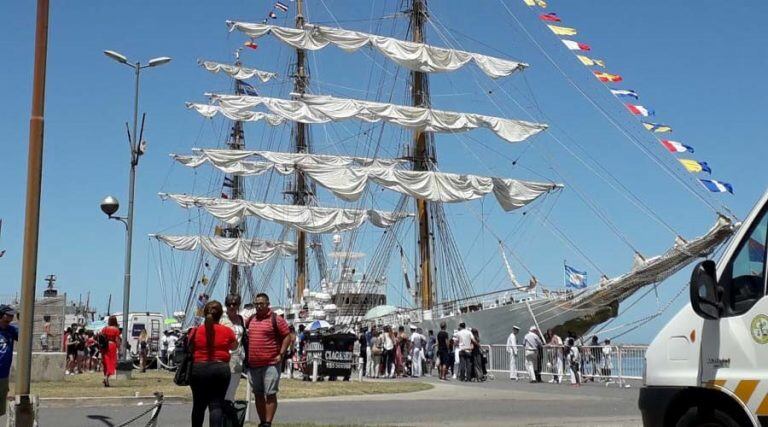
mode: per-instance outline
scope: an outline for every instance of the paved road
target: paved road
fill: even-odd
[[[316,423],[322,425],[367,425],[371,424],[415,426],[439,425],[469,426],[473,425],[496,426],[522,425],[535,426],[560,426],[566,423],[570,426],[637,426],[641,424],[637,403],[638,387],[620,389],[616,386],[588,385],[577,389],[566,385],[515,383],[500,379],[484,383],[437,382],[428,378],[436,387],[427,391],[405,394],[337,397],[286,401],[280,404],[277,421],[291,423]],[[146,407],[128,406],[69,408],[41,408],[40,420],[42,426],[114,426],[140,412]],[[168,404],[163,408],[160,419],[163,426],[185,426],[189,424],[190,404]]]

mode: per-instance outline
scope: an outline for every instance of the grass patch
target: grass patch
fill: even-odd
[[[135,396],[137,392],[141,396],[151,396],[157,390],[168,396],[182,396],[191,397],[191,388],[176,386],[172,381],[173,373],[152,370],[145,373],[134,372],[130,380],[111,380],[108,388],[102,385],[102,375],[98,373],[89,373],[65,377],[64,381],[52,382],[32,382],[30,391],[42,398],[81,397],[124,397]],[[280,395],[281,399],[358,395],[414,392],[431,389],[432,385],[425,383],[409,381],[376,382],[338,381],[327,381],[314,383],[295,380],[282,379],[280,383]],[[242,379],[236,398],[245,400],[246,381]],[[11,385],[11,394],[15,388]]]

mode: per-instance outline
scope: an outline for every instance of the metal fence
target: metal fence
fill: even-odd
[[[581,382],[588,381],[602,382],[623,386],[630,380],[642,380],[645,364],[645,351],[648,346],[626,345],[606,345],[602,346],[579,346],[576,368],[581,377]],[[531,378],[526,369],[525,352],[523,346],[516,346],[512,349],[500,344],[483,346],[488,352],[488,370],[492,372],[509,374],[513,369],[517,374],[518,378]],[[542,379],[548,381],[569,383],[571,375],[571,365],[567,347],[561,346],[554,346],[546,345],[543,349],[539,362]]]

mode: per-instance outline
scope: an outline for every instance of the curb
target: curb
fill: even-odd
[[[137,397],[88,397],[66,398],[42,398],[39,400],[41,408],[59,408],[87,406],[134,406],[153,405],[155,401],[155,396],[141,396]],[[191,397],[179,396],[164,396],[163,404],[175,404],[192,403]]]

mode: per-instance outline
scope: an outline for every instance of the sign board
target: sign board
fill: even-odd
[[[322,337],[323,349],[323,353],[322,374],[327,376],[342,377],[349,377],[351,374],[352,364],[354,357],[353,347],[357,337],[353,334],[330,334]]]

